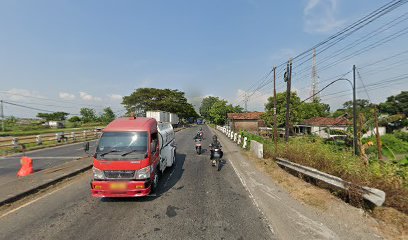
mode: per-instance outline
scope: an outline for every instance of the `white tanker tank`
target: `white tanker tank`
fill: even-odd
[[[163,172],[166,167],[168,167],[172,166],[175,160],[176,155],[175,138],[175,133],[172,126],[169,122],[163,122],[157,124],[159,134],[160,156],[161,157],[160,162],[160,168]]]

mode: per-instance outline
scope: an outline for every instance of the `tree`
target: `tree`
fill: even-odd
[[[330,109],[328,104],[321,103],[317,101],[309,103],[301,101],[296,92],[291,92],[290,109],[290,119],[292,124],[296,124],[301,122],[307,119],[315,117],[324,117],[329,115]],[[277,118],[278,126],[282,128],[285,124],[286,116],[286,92],[277,93]],[[262,118],[268,126],[273,126],[273,114],[274,100],[273,96],[268,98],[268,102],[265,104],[265,108],[266,112],[262,117]]]
[[[146,88],[138,88],[132,93],[128,96],[123,97],[122,103],[128,111],[128,114],[136,108],[140,109],[143,111],[148,111],[159,110],[168,112],[175,113],[182,118],[197,117],[198,115],[191,104],[187,102],[184,92],[177,90],[166,89]]]
[[[82,121],[80,120],[82,119],[78,116],[74,116],[69,119],[68,120],[68,121],[73,123],[78,122]]]
[[[214,103],[220,101],[219,97],[216,97],[210,96],[203,99],[199,110],[201,116],[206,119],[211,120],[210,118],[210,114],[209,112]]]
[[[38,117],[43,119],[47,121],[62,121],[66,119],[66,117],[70,114],[63,112],[54,112],[52,113],[38,113],[37,116]]]
[[[82,108],[80,109],[80,113],[82,121],[82,122],[86,123],[91,122],[96,122],[98,118],[96,114],[94,109],[88,108]]]
[[[400,114],[404,114],[408,117],[408,91],[402,91],[401,93],[395,96],[391,96],[387,98],[386,102],[382,103],[379,104],[379,108],[381,113],[386,113],[391,115]]]
[[[231,104],[227,104],[229,103],[225,100],[219,100],[213,104],[209,111],[209,117],[215,124],[222,125],[226,122],[228,113],[233,113],[242,112],[242,107],[238,106],[234,106]]]
[[[103,111],[102,115],[100,116],[100,120],[104,123],[109,123],[115,119],[116,117],[114,113],[110,107],[106,107],[108,108],[104,108]]]

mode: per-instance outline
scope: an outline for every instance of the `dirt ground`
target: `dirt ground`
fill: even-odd
[[[321,211],[329,213],[341,217],[345,217],[345,212],[347,212],[347,217],[356,212],[358,212],[360,216],[363,215],[371,224],[374,230],[378,230],[385,239],[408,239],[408,215],[402,213],[392,208],[378,207],[372,210],[367,209],[365,210],[347,204],[328,190],[323,189],[318,187],[292,175],[282,169],[271,159],[263,159],[261,160],[254,157],[248,152],[242,152],[247,155],[249,160],[254,162],[257,168],[266,173],[277,183],[288,191],[292,197],[305,204],[313,207]]]

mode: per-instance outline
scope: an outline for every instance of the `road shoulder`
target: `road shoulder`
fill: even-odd
[[[0,197],[0,206],[16,201],[28,195],[36,192],[60,181],[66,178],[73,176],[89,169],[92,167],[92,158],[83,158],[71,161],[39,172],[37,172],[25,177],[17,179],[4,185],[0,189],[1,194]]]
[[[355,208],[332,196],[328,205],[329,207],[313,200],[311,205],[303,202],[294,197],[283,187],[276,183],[277,179],[274,179],[254,163],[261,160],[253,159],[221,133],[213,129],[211,130],[218,135],[223,145],[227,160],[231,163],[236,173],[254,201],[254,203],[264,215],[268,221],[272,231],[276,233],[279,238],[286,239],[312,239],[333,239],[382,239],[378,227],[378,223],[372,218],[366,215],[363,210]]]

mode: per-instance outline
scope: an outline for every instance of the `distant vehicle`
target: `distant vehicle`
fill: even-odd
[[[202,125],[204,122],[204,120],[200,118],[199,117],[196,121],[196,122],[198,125]]]
[[[147,111],[146,113],[146,117],[148,117],[156,119],[157,122],[168,122],[174,127],[176,127],[179,123],[179,118],[176,113],[171,113],[163,111]]]
[[[93,179],[91,183],[91,192],[94,197],[139,197],[146,196],[157,189],[160,175],[166,168],[174,165],[176,153],[175,144],[175,134],[170,123],[159,123],[153,118],[132,117],[128,118],[120,118],[115,120],[102,130],[102,135],[100,139],[94,156],[93,167]],[[84,150],[89,149],[89,145]]]

